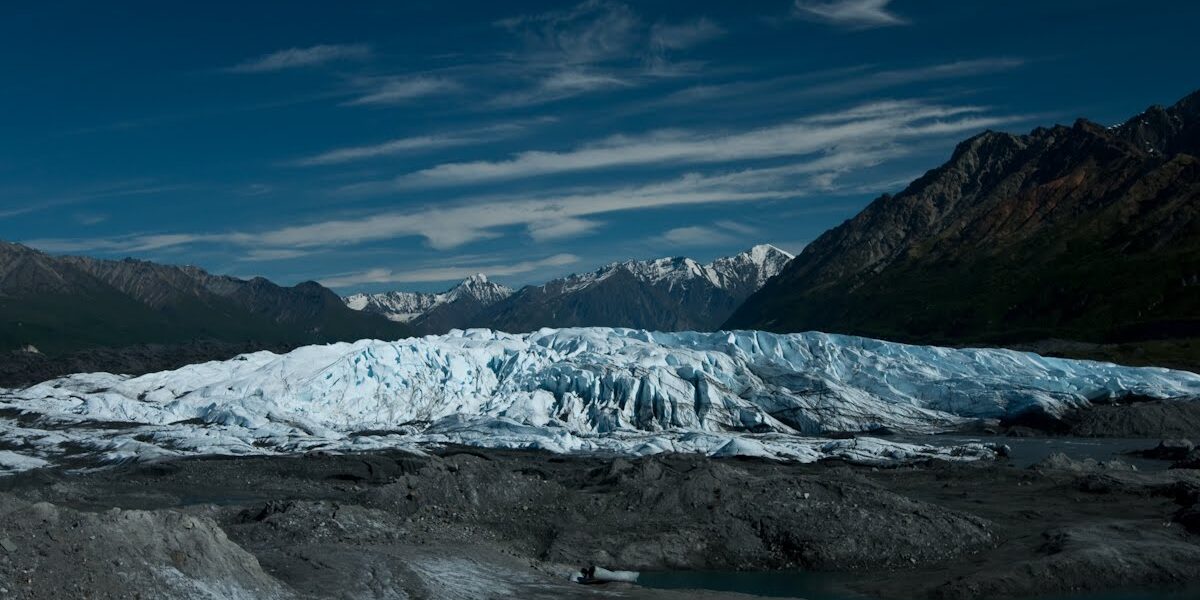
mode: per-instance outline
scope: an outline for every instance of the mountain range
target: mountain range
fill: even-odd
[[[260,349],[284,350],[305,344],[368,338],[389,339],[479,326],[516,333],[547,327],[606,326],[666,331],[744,329],[792,332],[812,330],[939,345],[1005,345],[1070,356],[1200,370],[1200,95],[1199,91],[1168,107],[1152,107],[1122,124],[1107,127],[1082,119],[1069,126],[1040,127],[1025,135],[988,131],[960,143],[945,164],[926,173],[898,194],[881,196],[851,219],[820,236],[795,257],[766,244],[704,265],[687,257],[621,262],[514,291],[479,274],[440,294],[392,292],[341,298],[313,281],[286,288],[260,278],[246,280],[144,261],[52,256],[21,245],[0,242],[0,349],[9,352],[0,363],[0,385],[39,380],[61,373],[93,370],[138,373]]]
[[[661,258],[656,260],[615,262],[591,272],[555,279],[541,285],[524,287],[517,291],[488,281],[484,275],[474,275],[446,292],[431,294],[392,292],[353,295],[344,299],[350,308],[377,313],[408,324],[420,334],[440,334],[455,328],[482,327],[517,333],[548,327],[610,326],[669,331],[716,329],[744,299],[782,269],[793,256],[771,245],[758,245],[742,253],[703,264],[689,258]]]
[[[750,297],[723,326],[786,332],[814,329],[912,342],[948,344],[1037,344],[1062,339],[1129,349],[1130,362],[1151,362],[1196,368],[1200,358],[1200,272],[1200,94],[1194,93],[1170,107],[1154,107],[1120,125],[1107,127],[1080,118],[1071,126],[1040,127],[1025,135],[988,131],[960,143],[947,163],[923,175],[898,194],[879,197],[856,216],[812,241],[779,275]],[[1057,343],[1072,354],[1088,353],[1079,344]]]
[[[489,281],[484,274],[476,274],[465,279],[454,287],[442,293],[429,293],[394,291],[372,294],[359,293],[344,298],[346,305],[353,310],[380,314],[393,321],[407,323],[416,331],[423,333],[440,333],[456,327],[466,326],[484,309],[509,297],[514,292],[511,288]]]
[[[306,344],[366,338],[396,339],[410,334],[406,325],[348,309],[336,294],[312,281],[285,288],[260,277],[247,280],[210,274],[195,267],[165,265],[132,259],[108,260],[69,256],[52,256],[21,245],[0,242],[0,350],[22,350],[0,368],[0,381],[11,371],[44,373],[92,366],[92,357],[105,357],[96,367],[133,371],[175,364],[177,355],[199,360],[224,358],[243,351],[265,348],[281,350]]]

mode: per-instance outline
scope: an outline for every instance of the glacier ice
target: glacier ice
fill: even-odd
[[[395,341],[374,340],[304,347],[285,354],[261,352],[135,377],[104,373],[75,374],[18,390],[0,390],[0,436],[30,461],[5,455],[0,471],[28,468],[87,447],[102,461],[141,460],[195,454],[248,454],[304,451],[316,448],[345,451],[451,443],[570,452],[701,452],[715,456],[756,455],[807,461],[833,456],[862,461],[900,460],[918,456],[977,457],[990,453],[985,447],[948,449],[867,438],[833,440],[813,436],[831,432],[867,432],[879,428],[918,433],[944,431],[978,419],[1009,417],[1033,410],[1055,415],[1074,408],[1131,395],[1158,398],[1188,398],[1200,395],[1200,376],[1186,372],[1052,358],[1001,349],[956,349],[898,344],[865,338],[812,332],[786,335],[759,332],[667,333],[605,328],[577,328],[510,334],[480,329]]]

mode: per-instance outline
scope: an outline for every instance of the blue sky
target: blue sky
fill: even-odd
[[[685,255],[707,260],[767,241],[793,251],[854,214],[879,193],[900,191],[909,180],[944,161],[957,141],[988,128],[1019,132],[1084,116],[1107,125],[1155,104],[1168,104],[1200,86],[1197,2],[1115,1],[762,0],[753,2],[440,2],[208,2],[11,2],[0,5],[0,90],[0,237],[54,252],[187,263],[238,276],[263,275],[286,285],[313,278],[343,292],[388,289],[433,290],[476,271],[516,286],[622,259]]]

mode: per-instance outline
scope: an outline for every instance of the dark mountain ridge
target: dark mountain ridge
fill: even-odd
[[[793,256],[765,243],[733,256],[719,258],[705,265],[684,257],[613,263],[592,272],[556,279],[539,286],[527,286],[482,310],[472,321],[472,325],[512,332],[527,332],[543,327],[577,327],[596,326],[625,327],[662,331],[715,330],[744,299],[782,269]]]
[[[947,163],[921,176],[898,195],[882,195],[854,217],[816,239],[774,279],[750,297],[724,325],[729,328],[756,328],[777,331],[821,330],[924,343],[1027,343],[1055,338],[1108,345],[1170,339],[1185,345],[1183,363],[1197,364],[1188,338],[1200,336],[1200,127],[1200,91],[1167,108],[1153,107],[1120,126],[1108,128],[1080,119],[1071,126],[1039,128],[1024,136],[988,131],[960,143]]]
[[[335,293],[312,281],[285,288],[261,278],[246,280],[210,274],[195,267],[165,265],[132,259],[104,260],[82,257],[55,257],[18,244],[0,242],[0,351],[30,349],[8,360],[16,374],[6,375],[10,384],[23,372],[55,372],[58,364],[130,372],[176,362],[171,353],[196,359],[225,358],[239,352],[260,349],[282,350],[305,344],[372,338],[398,338],[408,335],[408,328],[378,316],[351,311]],[[137,358],[122,359],[125,348]]]

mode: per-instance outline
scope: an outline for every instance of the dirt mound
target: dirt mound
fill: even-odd
[[[99,598],[264,599],[293,597],[281,585],[264,573],[255,557],[228,540],[224,531],[210,519],[168,510],[147,511],[114,509],[103,512],[82,512],[44,502],[30,503],[0,493],[0,588],[6,588],[5,597],[26,598],[82,597]]]

